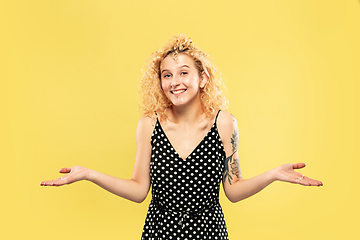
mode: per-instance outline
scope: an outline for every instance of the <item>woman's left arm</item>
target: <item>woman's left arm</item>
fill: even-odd
[[[249,179],[242,179],[239,161],[238,147],[239,139],[238,129],[236,119],[232,115],[227,112],[222,111],[219,116],[217,125],[219,130],[219,133],[223,142],[226,155],[225,164],[225,169],[223,179],[223,184],[226,196],[232,202],[237,202],[253,195],[257,193],[276,180],[281,181],[299,184],[306,186],[323,186],[322,182],[306,177],[300,173],[294,171],[295,169],[299,169],[305,167],[305,163],[289,164],[285,164]]]

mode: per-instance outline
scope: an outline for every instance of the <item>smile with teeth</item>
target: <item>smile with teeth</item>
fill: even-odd
[[[186,91],[186,89],[179,89],[177,90],[172,90],[171,93],[177,95],[182,93]]]

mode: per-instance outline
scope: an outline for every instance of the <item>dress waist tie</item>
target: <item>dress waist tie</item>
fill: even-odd
[[[152,205],[154,206],[158,209],[163,212],[167,212],[171,214],[173,216],[178,215],[180,220],[179,219],[178,223],[182,228],[182,230],[185,226],[184,219],[187,218],[191,217],[195,218],[204,213],[214,210],[214,208],[220,203],[217,201],[215,201],[211,204],[205,208],[204,208],[199,211],[177,211],[167,208],[160,204],[156,201],[152,200]]]

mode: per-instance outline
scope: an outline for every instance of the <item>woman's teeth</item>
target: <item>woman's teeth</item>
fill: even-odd
[[[172,93],[175,94],[179,94],[185,92],[186,90],[181,89],[179,90],[173,90]]]

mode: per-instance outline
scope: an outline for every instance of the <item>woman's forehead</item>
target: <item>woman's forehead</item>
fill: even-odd
[[[168,56],[161,61],[160,66],[160,70],[165,70],[163,69],[169,70],[179,68],[184,66],[185,65],[191,68],[191,67],[195,67],[195,64],[193,59],[189,56],[185,54],[178,54],[176,60],[171,53]]]

